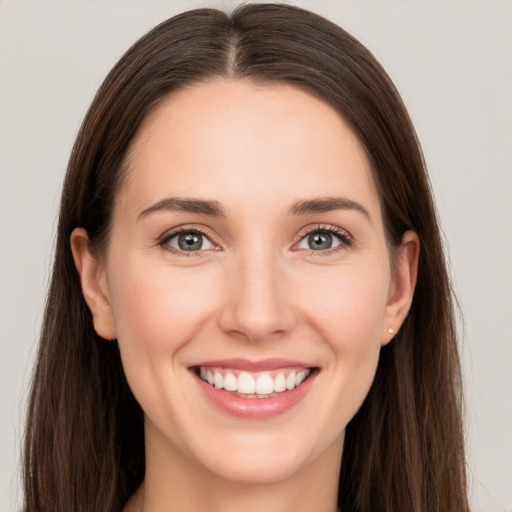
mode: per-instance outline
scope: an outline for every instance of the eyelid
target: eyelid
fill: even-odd
[[[221,250],[220,244],[216,241],[214,236],[207,230],[203,226],[199,226],[194,224],[187,224],[185,225],[177,226],[166,231],[157,239],[157,244],[166,250],[175,254],[186,256],[198,256],[202,253],[208,252],[214,250]],[[210,241],[210,243],[215,247],[207,249],[202,249],[195,251],[187,251],[176,249],[168,244],[169,240],[184,233],[197,233],[203,236]]]
[[[177,226],[165,231],[157,240],[158,245],[173,253],[186,256],[198,256],[202,253],[208,252],[214,250],[222,250],[221,244],[217,241],[215,236],[207,229],[203,226],[195,224],[184,224],[186,225]],[[315,232],[325,232],[337,237],[340,242],[338,246],[328,249],[320,251],[310,250],[317,255],[324,254],[330,254],[338,250],[343,250],[352,245],[354,239],[352,235],[346,230],[337,226],[328,224],[316,224],[307,226],[300,231],[295,242],[293,243],[292,250],[306,250],[304,249],[298,249],[297,246],[303,239]],[[210,241],[214,248],[204,249],[196,251],[184,251],[172,247],[167,243],[170,239],[183,233],[190,233],[192,232],[199,233]]]
[[[317,255],[326,254],[331,254],[336,251],[345,249],[348,247],[352,246],[354,239],[352,235],[346,230],[337,226],[326,224],[317,224],[312,226],[308,226],[302,229],[298,235],[297,240],[293,245],[292,249],[297,250],[308,250],[306,249],[298,249],[297,246],[305,238],[316,232],[322,232],[331,234],[336,237],[337,237],[340,242],[338,246],[321,251],[311,249],[309,250]]]

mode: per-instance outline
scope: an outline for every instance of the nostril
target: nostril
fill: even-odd
[[[234,290],[220,312],[219,325],[222,330],[238,339],[258,343],[270,337],[280,336],[291,331],[296,326],[296,317],[291,304],[282,294],[284,287],[277,284],[277,279],[269,283],[269,278],[262,278],[258,280],[252,275],[249,283],[241,284],[239,290]]]

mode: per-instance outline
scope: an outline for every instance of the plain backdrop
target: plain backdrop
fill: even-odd
[[[467,400],[467,444],[477,511],[512,511],[512,177],[512,3],[508,0],[431,1],[306,0],[291,2],[323,14],[359,38],[376,55],[395,82],[412,116],[425,152],[451,257],[453,279],[465,320],[465,330],[461,325],[463,358]],[[173,14],[196,6],[234,6],[234,1],[99,1],[0,0],[0,457],[0,512],[19,509],[21,501],[18,471],[26,398],[50,270],[53,238],[61,184],[74,137],[94,93],[109,69],[135,40],[159,22]]]

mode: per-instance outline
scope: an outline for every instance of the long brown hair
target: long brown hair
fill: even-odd
[[[406,229],[417,232],[421,245],[418,281],[411,311],[396,338],[382,349],[375,380],[365,402],[347,427],[339,488],[339,505],[343,511],[468,512],[461,412],[461,382],[452,297],[437,220],[420,146],[405,108],[390,79],[368,50],[342,29],[319,16],[296,7],[273,4],[242,5],[230,15],[210,8],[186,12],[160,24],[129,49],[103,82],[83,122],[71,156],[63,190],[54,264],[29,406],[24,457],[25,512],[61,512],[120,511],[144,478],[143,413],[129,390],[122,368],[117,343],[103,340],[94,331],[90,313],[84,301],[69,245],[71,231],[79,225],[87,230],[93,247],[100,249],[108,239],[114,197],[121,184],[127,152],[141,122],[167,95],[186,85],[219,77],[292,84],[326,100],[345,117],[367,151],[381,199],[389,248],[397,247]]]

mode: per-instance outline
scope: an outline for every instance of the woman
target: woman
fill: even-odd
[[[241,6],[230,16],[215,10],[190,11],[163,23],[135,44],[112,70],[97,94],[76,140],[63,190],[54,268],[29,410],[25,458],[26,510],[230,510],[235,508],[279,510],[468,510],[460,406],[460,375],[450,290],[434,209],[419,145],[404,107],[392,83],[370,53],[338,26],[299,8],[269,4]]]

